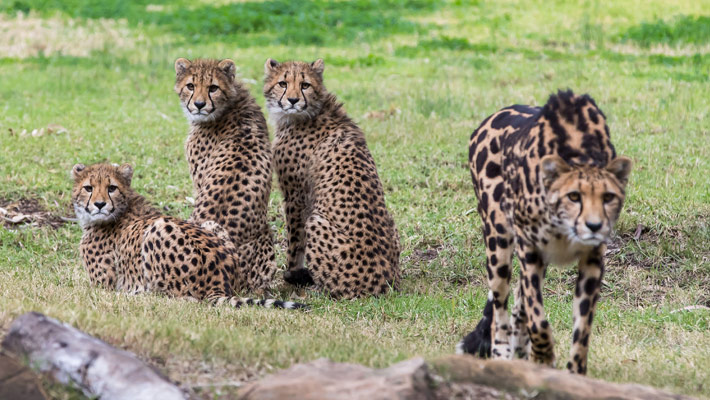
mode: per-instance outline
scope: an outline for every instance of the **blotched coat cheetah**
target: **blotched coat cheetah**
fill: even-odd
[[[227,303],[235,307],[247,304],[283,308],[305,308],[303,304],[273,300],[259,300],[233,297],[234,290],[243,290],[247,285],[247,277],[237,258],[234,246],[224,231],[215,223],[207,222],[200,226],[164,215],[149,205],[143,197],[134,192],[130,186],[133,171],[130,165],[97,164],[87,167],[78,163],[72,170],[74,184],[72,195],[73,206],[83,231],[80,250],[84,265],[93,284],[131,293],[160,292],[173,296],[207,300],[214,304]]]
[[[490,291],[483,319],[474,331],[459,344],[458,351],[511,359],[514,352],[526,359],[530,353],[533,360],[552,365],[554,360],[552,331],[545,315],[542,298],[542,283],[548,263],[563,265],[578,261],[579,274],[574,295],[574,321],[571,360],[566,366],[570,372],[586,374],[589,337],[604,269],[605,244],[622,209],[631,162],[627,157],[617,157],[611,142],[604,115],[588,95],[576,96],[570,91],[563,91],[551,96],[543,108],[517,105],[503,109],[487,118],[472,135],[469,144],[469,165],[478,202],[478,210],[483,221],[487,258],[486,266]],[[516,291],[515,307],[511,319],[506,315],[514,248],[521,265],[521,278]]]
[[[268,224],[267,215],[272,179],[272,157],[266,122],[262,112],[252,96],[235,78],[235,63],[231,60],[199,60],[191,61],[181,58],[175,61],[176,79],[175,90],[179,95],[183,109],[192,125],[185,147],[194,189],[195,205],[190,220],[195,222],[214,221],[225,229],[236,246],[239,260],[248,272],[251,290],[259,291],[269,287],[276,269],[273,236]]]
[[[368,294],[381,294],[396,286],[399,279],[399,237],[392,218],[386,208],[383,190],[374,161],[369,151],[362,131],[351,121],[334,95],[328,93],[323,83],[324,62],[320,60],[313,63],[293,62],[279,63],[270,59],[266,61],[264,93],[270,114],[276,125],[273,147],[275,166],[284,198],[288,232],[288,270],[284,276],[286,281],[295,284],[308,284],[313,282],[336,297],[350,298]]]

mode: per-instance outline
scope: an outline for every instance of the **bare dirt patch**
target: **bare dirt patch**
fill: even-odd
[[[25,225],[38,226],[49,226],[55,229],[72,220],[73,217],[60,216],[51,213],[46,210],[37,199],[27,198],[23,198],[15,201],[0,198],[0,222],[5,228],[12,229]]]
[[[626,300],[627,306],[638,307],[645,307],[661,303],[677,289],[692,288],[696,295],[691,299],[694,304],[710,306],[710,277],[707,273],[707,262],[710,257],[710,249],[698,244],[703,241],[697,237],[702,234],[696,225],[683,228],[665,228],[661,230],[639,225],[635,229],[625,232],[621,232],[608,244],[607,255],[607,273],[604,281],[605,289],[611,289],[620,300]]]

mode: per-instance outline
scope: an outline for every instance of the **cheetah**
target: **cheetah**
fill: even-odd
[[[208,301],[216,305],[226,303],[234,307],[249,305],[289,309],[308,308],[303,304],[287,301],[242,298],[234,297],[232,292],[243,290],[245,286],[244,271],[237,259],[236,250],[228,235],[218,224],[208,221],[201,226],[162,214],[131,188],[133,170],[130,165],[95,164],[87,167],[81,163],[71,168],[74,184],[72,192],[72,203],[83,233],[80,245],[80,254],[92,284],[133,294],[145,292],[157,292],[172,296]]]
[[[399,266],[400,249],[398,232],[385,204],[383,187],[362,131],[347,115],[334,95],[327,91],[323,82],[324,61],[320,59],[312,63],[298,62],[278,62],[269,58],[265,64],[265,76],[264,94],[269,112],[276,126],[273,147],[275,168],[284,200],[288,238],[287,269],[283,278],[289,283],[296,285],[314,284],[336,298],[354,298],[369,294],[378,295],[397,287],[400,275]]]
[[[232,60],[199,59],[192,61],[180,57],[175,63],[176,77],[175,90],[178,94],[184,111],[192,125],[185,146],[192,181],[195,202],[190,221],[198,223],[213,221],[224,228],[237,248],[238,260],[248,272],[249,289],[258,292],[267,289],[272,281],[276,267],[273,235],[268,224],[267,214],[272,180],[272,158],[268,131],[263,113],[249,92],[235,77],[236,66]]]
[[[554,366],[553,336],[543,307],[542,284],[548,264],[566,265],[577,261],[578,275],[574,297],[573,334],[568,371],[586,375],[589,336],[602,281],[606,243],[623,207],[626,187],[632,164],[629,158],[617,155],[611,142],[605,116],[589,95],[578,96],[567,90],[551,95],[544,108],[518,105],[505,108],[490,116],[473,132],[469,144],[469,166],[478,202],[478,210],[482,220],[487,259],[486,269],[490,291],[483,318],[475,329],[457,345],[458,352],[509,359],[515,356]],[[514,249],[521,264],[520,279],[514,294],[515,302],[511,317],[506,318]]]

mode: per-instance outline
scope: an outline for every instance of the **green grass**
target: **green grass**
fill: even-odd
[[[24,50],[0,62],[0,200],[34,198],[54,214],[70,215],[70,167],[77,162],[129,162],[135,166],[134,187],[170,214],[188,216],[191,185],[182,149],[188,127],[173,91],[173,61],[178,57],[231,57],[261,105],[262,65],[268,56],[279,60],[324,58],[326,84],[365,131],[402,238],[403,289],[380,298],[336,302],[316,293],[298,293],[315,308],[310,314],[257,310],[231,310],[149,295],[132,297],[91,288],[78,256],[79,226],[0,228],[0,327],[5,331],[14,317],[29,310],[41,311],[140,355],[188,387],[248,380],[296,363],[322,357],[380,367],[417,355],[432,358],[452,352],[455,344],[479,319],[486,292],[480,222],[466,164],[468,135],[485,117],[501,107],[515,103],[541,104],[558,87],[589,93],[606,113],[617,151],[635,159],[625,210],[619,222],[591,342],[589,376],[619,382],[636,382],[703,397],[710,391],[710,311],[675,311],[690,305],[710,306],[710,187],[706,173],[710,168],[710,53],[707,32],[708,0],[661,1],[503,2],[360,0],[334,3],[317,1],[298,7],[295,2],[98,2],[13,0],[0,4],[0,20],[10,31],[27,33],[28,20],[63,24],[62,34],[30,37]],[[565,361],[569,347],[574,270],[550,269],[545,287],[546,307],[556,334],[558,360]],[[275,185],[270,211],[279,244],[285,242],[281,197]],[[68,132],[35,137],[21,132],[60,123]],[[0,36],[0,56],[13,43]],[[82,28],[84,40],[66,42]],[[286,287],[275,294],[284,298],[293,294]],[[639,240],[633,238],[638,225],[644,226]],[[285,250],[279,245],[278,258],[283,263]],[[64,42],[62,54],[51,51]]]

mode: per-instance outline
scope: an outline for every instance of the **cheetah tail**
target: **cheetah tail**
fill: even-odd
[[[268,308],[295,309],[300,309],[305,311],[311,309],[308,305],[296,302],[271,299],[256,299],[250,298],[228,297],[220,297],[214,300],[215,305],[221,305],[227,303],[233,307],[238,308],[245,306],[254,306]]]
[[[483,312],[483,317],[479,322],[474,330],[467,335],[456,345],[456,354],[469,354],[476,355],[482,358],[491,358],[491,325],[493,317],[493,303],[491,299],[488,299]]]

